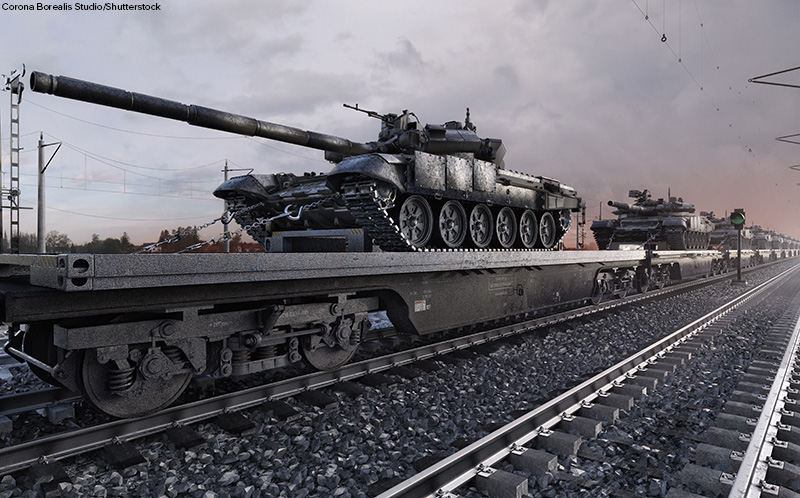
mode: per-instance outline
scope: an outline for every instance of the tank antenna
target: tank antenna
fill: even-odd
[[[473,131],[474,132],[476,131],[476,127],[474,125],[470,120],[470,111],[468,107],[466,109],[466,113],[465,124],[464,129]]]

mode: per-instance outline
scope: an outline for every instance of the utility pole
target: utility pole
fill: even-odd
[[[228,222],[224,221],[223,226],[225,235],[224,244],[224,253],[230,253],[230,241],[228,237]],[[227,158],[226,158],[223,173],[224,171],[224,181],[227,182],[228,180],[228,175],[229,171]],[[222,219],[227,221],[227,216],[223,215],[225,217]]]
[[[43,134],[41,131],[38,143],[38,152],[37,175],[38,179],[37,206],[37,254],[46,254],[46,243],[45,208],[45,187],[44,164],[44,147]]]
[[[46,234],[45,211],[45,172],[53,158],[60,148],[61,142],[50,144],[44,144],[42,131],[40,137],[38,144],[38,166],[37,170],[38,184],[37,211],[37,254],[46,254]],[[58,145],[58,147],[49,160],[45,164],[45,154],[44,147]]]

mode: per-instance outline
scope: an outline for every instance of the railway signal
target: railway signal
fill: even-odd
[[[745,221],[745,211],[741,208],[737,208],[731,213],[730,218],[731,222],[737,230],[741,231],[744,225]]]

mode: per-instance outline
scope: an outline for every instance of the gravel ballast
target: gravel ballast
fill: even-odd
[[[725,282],[661,300],[629,306],[571,326],[567,324],[507,340],[493,352],[454,362],[437,362],[441,368],[435,372],[421,372],[413,378],[391,377],[395,383],[366,388],[364,393],[355,397],[331,391],[340,401],[338,408],[325,411],[305,405],[291,398],[285,401],[300,411],[301,419],[290,422],[277,421],[261,411],[249,410],[246,416],[257,425],[256,433],[243,437],[229,435],[210,422],[193,427],[208,441],[205,447],[192,451],[177,448],[162,435],[136,443],[149,463],[122,470],[111,468],[93,453],[64,463],[73,483],[60,483],[62,496],[126,496],[259,497],[272,496],[371,497],[385,480],[406,478],[416,473],[414,463],[426,457],[431,460],[451,454],[472,440],[486,435],[496,424],[510,422],[515,410],[535,408],[552,396],[623,359],[658,338],[712,310],[744,291]],[[35,496],[22,479],[5,478],[0,484],[0,496]],[[748,274],[748,280],[755,285],[792,265],[786,262]],[[614,472],[600,463],[590,468],[582,464],[573,467],[595,478]],[[686,456],[677,449],[663,453],[677,467]],[[533,496],[570,496],[551,492],[534,484]],[[632,437],[622,422],[613,428],[622,437]],[[647,485],[645,493],[662,497],[661,488]],[[563,471],[571,471],[573,463],[560,460]],[[671,405],[676,413],[686,409],[675,401]],[[629,446],[605,451],[639,451]],[[6,390],[10,381],[4,380],[0,388]],[[683,372],[670,382],[680,382]],[[695,407],[701,417],[705,407]],[[768,318],[757,316],[754,323]],[[633,409],[646,411],[646,405]]]

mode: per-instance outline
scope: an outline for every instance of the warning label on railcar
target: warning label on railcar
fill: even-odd
[[[426,300],[416,300],[418,301],[414,301],[414,311],[416,312],[420,312],[425,311],[429,308],[427,304]]]

